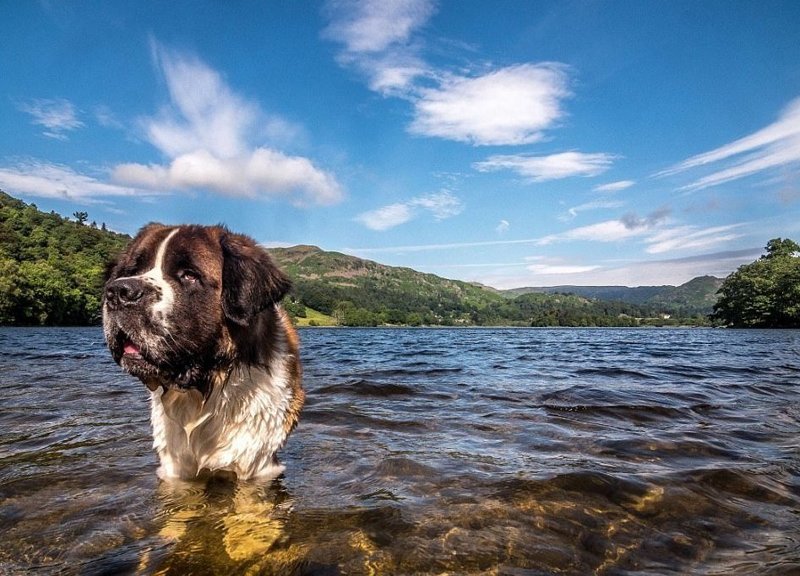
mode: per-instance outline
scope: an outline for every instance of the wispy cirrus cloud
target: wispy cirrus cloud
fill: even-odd
[[[652,254],[659,254],[667,252],[674,252],[688,250],[705,250],[736,239],[742,237],[742,233],[735,231],[743,226],[742,223],[722,226],[703,228],[695,226],[678,226],[656,232],[645,240],[648,245],[646,252]]]
[[[318,167],[308,158],[290,155],[274,148],[251,144],[273,135],[290,133],[296,128],[284,120],[264,113],[256,103],[236,93],[229,87],[220,74],[194,56],[175,52],[154,42],[153,49],[154,57],[168,87],[169,103],[157,115],[141,120],[146,140],[170,160],[165,164],[124,163],[115,167],[112,173],[115,181],[131,186],[157,190],[206,189],[231,196],[266,197],[285,197],[297,204],[332,204],[343,199],[343,190],[334,175]]]
[[[474,276],[482,282],[500,289],[515,288],[525,286],[583,285],[617,285],[632,286],[655,285],[679,285],[699,276],[708,275],[724,278],[741,265],[751,261],[762,253],[756,248],[741,250],[706,253],[689,257],[621,262],[600,262],[595,266],[586,266],[589,270],[581,271],[582,264],[561,263],[553,262],[530,266],[526,266],[527,273],[520,273],[518,267],[497,265],[496,270],[487,272],[482,271]],[[559,266],[564,267],[560,272]]]
[[[342,66],[355,68],[366,77],[370,89],[386,96],[408,96],[416,78],[430,75],[429,67],[418,55],[418,47],[412,39],[413,34],[424,25],[435,12],[435,4],[429,0],[397,0],[389,3],[376,0],[357,1],[353,0],[334,0],[327,4],[324,10],[331,22],[323,31],[323,37],[341,43],[343,47],[336,59]]]
[[[324,9],[331,21],[323,32],[323,36],[343,43],[348,54],[371,54],[380,53],[394,46],[402,46],[408,44],[413,33],[428,21],[435,11],[435,4],[429,0],[394,0],[390,2],[379,0],[333,0]]]
[[[589,242],[616,242],[639,238],[646,246],[645,251],[650,254],[657,254],[705,250],[717,247],[744,236],[738,230],[745,225],[741,223],[709,227],[701,227],[693,225],[675,225],[670,219],[671,210],[666,206],[643,217],[630,212],[617,219],[604,221],[590,225],[571,229],[561,233],[545,236],[537,241],[537,245],[547,245],[562,242],[584,241]]]
[[[605,242],[615,242],[645,235],[662,225],[667,219],[670,213],[669,208],[661,208],[642,218],[634,213],[628,213],[617,219],[609,220],[585,226],[574,228],[561,233],[548,235],[539,239],[536,244],[543,245],[549,245],[557,242],[578,241]]]
[[[58,98],[56,99],[37,99],[17,105],[20,110],[30,115],[34,124],[44,127],[43,135],[53,139],[68,140],[68,133],[83,126],[83,122],[78,119],[78,113],[76,107],[68,100]]]
[[[357,216],[355,220],[371,230],[382,231],[404,224],[426,213],[432,215],[437,222],[460,214],[465,209],[460,199],[447,190],[436,193],[416,197],[405,202],[392,204],[373,210],[365,212]]]
[[[504,170],[511,170],[526,179],[535,182],[541,182],[577,176],[591,177],[601,174],[609,169],[616,156],[604,153],[584,153],[572,151],[545,156],[523,155],[501,155],[491,156],[487,160],[473,164],[474,168],[481,172],[490,172]]]
[[[579,213],[604,209],[611,209],[623,207],[625,203],[621,201],[605,200],[596,200],[588,202],[569,208],[564,214],[559,217],[559,220],[564,221],[571,220],[578,216]]]
[[[655,175],[668,176],[706,167],[712,167],[711,173],[699,177],[682,188],[687,191],[694,191],[716,186],[784,166],[800,164],[800,98],[796,98],[786,107],[776,121],[762,129],[733,142],[710,151],[693,156],[674,166]]]
[[[592,189],[594,192],[605,193],[613,193],[621,191],[629,188],[635,185],[635,182],[630,180],[623,180],[596,186]]]
[[[140,194],[137,189],[107,182],[107,174],[101,173],[94,175],[82,174],[67,166],[34,160],[18,161],[10,166],[0,167],[0,188],[19,194],[41,197],[73,200],[83,202],[91,202],[94,197],[129,196]]]
[[[600,265],[590,265],[586,266],[582,265],[554,264],[535,264],[527,266],[528,270],[538,275],[569,275],[585,273],[599,269]]]

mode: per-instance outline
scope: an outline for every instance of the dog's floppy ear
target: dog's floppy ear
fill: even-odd
[[[222,303],[224,315],[231,321],[246,327],[254,316],[266,308],[280,301],[291,287],[291,281],[274,263],[266,251],[258,246],[249,237],[225,232],[220,240],[223,256],[222,291]]]

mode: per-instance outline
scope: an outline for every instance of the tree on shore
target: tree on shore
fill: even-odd
[[[769,241],[766,247],[766,253],[754,262],[742,266],[725,280],[718,293],[720,298],[714,307],[714,318],[726,325],[734,327],[769,328],[800,328],[800,245],[789,239],[776,238]]]

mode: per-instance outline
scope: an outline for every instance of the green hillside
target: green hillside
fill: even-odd
[[[469,283],[445,279],[434,275],[421,273],[407,268],[391,267],[335,252],[326,252],[311,246],[298,246],[290,248],[277,248],[269,250],[273,257],[294,281],[293,297],[297,303],[336,318],[343,325],[407,324],[414,325],[453,325],[473,323],[472,315],[493,303],[504,301],[502,297],[494,291]],[[289,303],[289,309],[296,312],[300,310]]]
[[[294,290],[285,304],[292,314],[302,319],[310,309],[334,318],[338,324],[355,326],[398,325],[426,325],[545,326],[633,326],[653,324],[703,324],[707,322],[705,316],[692,310],[680,318],[665,318],[676,314],[678,308],[669,303],[637,304],[620,301],[608,301],[576,295],[550,294],[530,292],[514,297],[490,288],[422,273],[406,268],[392,267],[335,252],[327,252],[312,246],[296,246],[289,248],[276,248],[269,250],[276,261],[294,280]]]
[[[23,325],[85,325],[99,322],[103,277],[106,264],[129,241],[129,237],[107,231],[93,223],[71,221],[54,213],[43,213],[33,204],[27,204],[0,191],[0,324]],[[78,213],[75,218],[86,219],[86,213]]]
[[[405,268],[393,267],[311,246],[270,249],[275,261],[293,278],[294,288],[284,304],[299,324],[361,326],[393,325],[490,326],[629,326],[672,323],[706,323],[695,304],[700,300],[713,298],[717,279],[697,279],[668,293],[662,291],[645,303],[603,300],[579,294],[550,294],[531,292],[516,296],[473,283],[451,280]],[[105,226],[87,222],[88,214],[76,213],[76,222],[53,213],[45,213],[0,191],[0,325],[83,325],[99,323],[104,268],[131,238],[105,230]],[[665,319],[666,314],[683,317]]]

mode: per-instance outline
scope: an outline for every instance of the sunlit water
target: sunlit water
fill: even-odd
[[[299,425],[281,456],[287,472],[273,483],[160,483],[149,428],[148,391],[109,360],[99,329],[2,329],[0,339],[0,573],[285,574],[787,574],[800,573],[800,332],[709,330],[380,330],[307,329],[301,332],[308,401]]]

